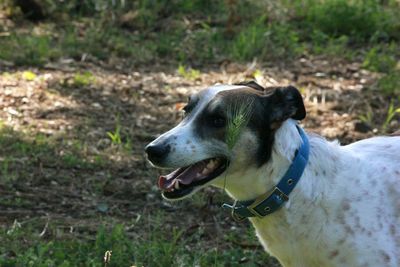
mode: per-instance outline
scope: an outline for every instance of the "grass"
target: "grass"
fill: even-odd
[[[51,38],[47,36],[21,35],[19,34],[12,34],[7,37],[2,37],[0,59],[11,61],[18,65],[26,65],[39,66],[43,65],[47,62],[52,60],[60,56],[55,49],[51,48]],[[19,53],[15,53],[15,50],[21,51]]]
[[[180,75],[185,78],[191,80],[195,80],[199,78],[200,76],[200,71],[195,69],[184,67],[186,66],[180,65],[179,64],[178,71],[179,75]]]
[[[391,101],[388,108],[386,117],[383,123],[381,129],[382,127],[382,132],[386,132],[388,127],[390,123],[395,117],[398,114],[400,114],[400,107],[398,107],[396,108],[393,101]]]
[[[187,79],[196,80],[200,74],[195,67],[200,65],[233,60],[243,62],[255,60],[269,63],[294,60],[301,55],[320,55],[328,57],[356,60],[363,57],[363,68],[384,74],[377,84],[378,89],[388,95],[397,94],[400,87],[400,75],[396,66],[400,56],[397,47],[399,46],[400,18],[398,4],[391,1],[385,5],[380,5],[375,1],[315,0],[295,1],[289,6],[284,2],[279,2],[283,6],[292,9],[292,14],[285,13],[275,16],[261,12],[263,7],[245,1],[235,6],[225,3],[178,0],[170,6],[163,1],[152,2],[143,0],[138,2],[137,6],[124,5],[120,2],[110,10],[118,16],[137,7],[137,13],[132,20],[122,25],[114,21],[110,22],[105,20],[106,10],[98,10],[91,16],[73,15],[74,23],[55,22],[60,24],[55,33],[51,31],[44,31],[39,34],[13,33],[8,36],[3,36],[0,45],[0,59],[13,62],[18,65],[43,66],[49,62],[68,57],[78,60],[92,57],[102,60],[118,58],[131,65],[148,64],[157,60],[179,65],[178,73]],[[96,79],[89,73],[75,73],[72,84],[78,87],[91,85]],[[195,26],[190,20],[185,21],[186,16],[192,14],[202,23]],[[122,142],[115,132],[108,132],[112,143]],[[230,23],[230,17],[233,13],[241,19],[235,23]],[[221,22],[216,23],[217,13],[225,12]],[[167,27],[157,28],[168,18]],[[87,10],[95,7],[85,3]],[[63,12],[70,10],[64,6]],[[247,15],[251,9],[253,16]],[[24,79],[33,79],[31,75]],[[15,49],[21,52],[14,54]]]
[[[260,21],[250,25],[239,32],[237,36],[235,37],[233,41],[231,53],[234,58],[238,60],[251,60],[256,57],[260,57],[262,52],[264,51],[265,42],[265,38],[267,30],[261,19]]]
[[[236,143],[239,139],[241,132],[248,122],[252,112],[253,99],[242,103],[233,105],[228,107],[228,112],[229,116],[227,128],[227,133],[226,142],[230,150],[232,150]]]
[[[365,56],[363,64],[363,67],[369,70],[377,72],[388,73],[392,71],[396,68],[397,61],[396,57],[399,54],[397,44],[393,42],[391,44],[383,46],[384,45],[379,46],[375,46],[370,49]]]
[[[242,235],[226,237],[222,232],[212,237],[205,237],[206,233],[204,226],[196,224],[192,230],[192,224],[181,221],[179,225],[170,222],[176,220],[176,214],[157,208],[158,212],[141,210],[136,218],[118,221],[117,216],[107,215],[116,208],[101,195],[102,180],[91,186],[91,170],[104,172],[109,167],[89,162],[81,151],[85,145],[77,139],[70,141],[71,145],[67,147],[52,137],[41,134],[18,133],[5,126],[0,127],[0,149],[7,157],[0,158],[0,178],[1,190],[12,188],[18,183],[21,187],[24,181],[32,185],[34,193],[37,184],[56,182],[57,189],[61,185],[82,187],[85,200],[78,205],[86,205],[92,202],[96,204],[85,210],[85,214],[71,229],[69,221],[75,216],[73,209],[67,211],[70,215],[59,219],[56,210],[62,205],[72,205],[71,199],[59,203],[56,199],[63,194],[62,190],[51,197],[38,192],[33,199],[22,189],[12,189],[0,197],[0,205],[3,211],[8,211],[10,206],[14,211],[23,210],[37,211],[51,204],[53,209],[46,218],[24,216],[10,224],[3,223],[0,228],[0,266],[8,267],[13,266],[105,266],[103,258],[106,251],[113,251],[108,266],[226,266],[227,261],[232,266],[259,266],[272,261],[258,245],[253,230]],[[242,248],[234,244],[244,241],[255,244],[256,248]],[[208,200],[197,198],[195,206],[203,207]],[[55,175],[45,178],[42,168]],[[73,169],[79,169],[79,173],[85,177],[82,181]],[[56,173],[61,170],[68,169],[66,176]],[[90,191],[90,195],[85,195],[86,190]],[[245,231],[245,227],[235,231]],[[133,207],[140,204],[132,202]],[[96,185],[100,188],[96,191]],[[64,151],[60,156],[60,151]]]
[[[133,146],[131,138],[129,138],[129,136],[122,137],[121,127],[120,116],[118,113],[116,117],[115,127],[113,131],[109,131],[106,133],[111,142],[112,146],[119,148],[121,148],[128,153],[131,152]]]
[[[149,0],[129,1],[66,1],[46,0],[47,20],[39,24],[19,23],[21,18],[17,14],[13,23],[22,27],[0,25],[1,34],[0,39],[0,59],[19,65],[42,67],[65,58],[92,61],[100,60],[120,63],[129,67],[158,63],[179,66],[177,72],[187,80],[199,79],[201,66],[234,61],[245,62],[256,60],[270,65],[293,62],[301,56],[317,55],[329,58],[341,58],[362,61],[364,69],[381,73],[382,77],[376,84],[379,91],[391,96],[399,93],[400,75],[398,67],[400,35],[400,11],[397,1],[376,1],[316,0],[276,1],[278,9],[270,7],[271,1]],[[124,168],[108,171],[114,167],[107,154],[118,154],[120,146],[126,151],[132,151],[132,143],[118,119],[104,136],[114,150],[106,148],[99,152],[87,152],[86,143],[78,138],[68,145],[44,134],[18,133],[8,128],[0,127],[0,186],[10,187],[25,181],[34,188],[36,184],[56,182],[56,186],[83,187],[84,200],[79,206],[93,201],[93,207],[86,210],[93,218],[80,222],[72,235],[62,221],[51,220],[45,234],[41,235],[46,221],[34,217],[5,227],[3,223],[0,232],[0,266],[105,266],[103,258],[106,251],[112,251],[109,266],[265,266],[271,261],[258,245],[252,228],[241,227],[225,234],[210,232],[200,223],[192,230],[188,230],[192,225],[175,225],[177,213],[162,211],[156,214],[140,213],[139,220],[114,221],[120,214],[109,216],[110,212],[117,210],[102,193],[107,182],[111,184]],[[376,116],[371,112],[360,118],[370,124],[382,117],[383,124],[376,128],[386,131],[400,113],[395,100],[389,105],[386,113]],[[32,210],[46,203],[35,202],[22,196],[0,197],[0,206]],[[71,73],[71,91],[82,91],[97,81],[91,72]],[[203,195],[197,194],[189,205],[190,209],[204,207]],[[36,79],[35,71],[22,72],[21,78],[29,82]],[[230,146],[234,145],[240,132],[240,127],[233,127]],[[244,120],[239,117],[231,125],[240,126]],[[42,172],[43,168],[51,175],[46,178]],[[152,192],[147,192],[143,199],[150,198]],[[145,168],[134,165],[129,169]],[[136,208],[140,203],[132,202]],[[146,175],[140,172],[132,175]]]
[[[394,37],[398,37],[393,26],[393,20],[396,20],[388,7],[387,9],[376,1],[372,0],[363,1],[359,0],[353,0],[349,1],[345,0],[329,0],[321,1],[316,0],[312,1],[308,1],[309,5],[305,12],[306,22],[310,28],[318,30],[331,36],[351,36],[357,39],[366,40],[376,36]]]
[[[22,217],[11,224],[3,223],[0,227],[0,266],[160,266],[227,266],[260,266],[272,261],[258,244],[253,229],[239,228],[227,236],[222,232],[212,236],[206,236],[208,231],[202,223],[195,223],[194,228],[191,222],[170,223],[176,221],[176,214],[157,208],[157,212],[138,208],[138,216],[134,218],[119,220],[117,216],[109,216],[110,210],[115,210],[115,206],[102,196],[101,190],[95,190],[103,181],[94,185],[89,185],[90,189],[86,188],[91,182],[92,169],[98,172],[106,171],[108,165],[97,165],[89,162],[83,154],[79,153],[86,146],[77,139],[72,140],[67,148],[63,142],[59,143],[53,137],[40,134],[18,133],[5,126],[1,126],[0,137],[0,147],[7,157],[1,158],[0,173],[1,189],[12,187],[25,181],[33,185],[34,192],[37,184],[49,182],[40,169],[47,168],[47,173],[52,173],[49,169],[57,170],[68,169],[67,177],[57,173],[49,179],[57,182],[57,188],[61,185],[83,187],[83,193],[89,190],[90,194],[85,196],[84,203],[79,200],[79,205],[86,205],[91,202],[96,203],[90,208],[86,208],[85,213],[74,225],[68,221],[75,217],[73,209],[67,211],[69,216],[59,218],[56,212],[60,205],[72,204],[71,199],[58,203],[54,196],[63,194],[62,190],[51,197],[43,195],[40,190],[34,199],[26,197],[25,191],[13,194],[1,195],[0,205],[5,212],[11,207],[14,211],[23,210],[38,210],[51,204],[53,209],[46,218],[35,216]],[[192,204],[199,209],[207,203],[207,199],[198,195]],[[112,251],[110,261],[105,265],[103,258],[106,251]],[[78,169],[84,179],[75,176],[74,169]],[[239,247],[242,242],[251,246]],[[133,208],[139,203],[132,202]],[[16,188],[8,192],[17,192]],[[40,162],[46,164],[40,167]],[[60,155],[60,150],[65,151]],[[114,178],[110,176],[110,181]]]
[[[14,181],[17,177],[18,176],[11,172],[10,168],[10,164],[12,164],[12,158],[6,157],[1,160],[1,166],[0,173],[4,180],[8,183]]]
[[[387,134],[390,124],[400,113],[400,107],[395,105],[396,101],[392,98],[390,101],[390,103],[387,108],[386,113],[381,115],[380,117],[382,117],[379,124],[376,121],[376,117],[371,108],[369,108],[369,109],[365,114],[359,115],[359,119],[366,124],[371,127],[375,127],[380,130],[378,131],[383,134]]]
[[[80,87],[82,86],[86,86],[90,85],[95,82],[95,76],[90,72],[86,71],[86,72],[81,73],[76,73],[73,78],[73,82],[74,86]]]
[[[0,45],[0,59],[11,61],[19,65],[31,65],[40,66],[67,56],[79,60],[89,55],[104,61],[114,57],[125,59],[131,64],[148,64],[157,60],[165,60],[172,63],[180,62],[184,65],[195,66],[199,64],[220,62],[222,60],[250,61],[254,59],[272,61],[290,60],[304,54],[313,53],[331,56],[343,55],[343,57],[352,58],[363,54],[366,48],[370,50],[366,55],[365,64],[366,68],[374,68],[376,59],[381,53],[378,48],[391,42],[394,50],[398,46],[400,38],[400,9],[394,0],[384,5],[372,0],[365,1],[357,0],[314,0],[286,2],[280,0],[281,12],[275,16],[273,11],[266,14],[263,4],[246,1],[238,3],[225,3],[217,1],[200,1],[178,0],[171,3],[164,1],[141,0],[134,3],[119,0],[110,6],[106,0],[102,5],[96,5],[91,0],[79,6],[80,13],[73,12],[73,4],[56,4],[53,14],[68,16],[74,23],[53,19],[52,26],[48,26],[48,30],[30,34],[16,32],[2,38]],[[388,56],[388,66],[377,66],[380,70],[389,68],[394,60]],[[124,16],[123,22],[117,19]],[[15,48],[20,52],[14,54]],[[108,20],[111,15],[114,19]]]
[[[363,122],[368,125],[372,125],[373,121],[373,113],[371,109],[369,110],[364,114],[366,115],[359,115],[359,119]]]
[[[231,56],[235,59],[241,61],[249,61],[256,58],[261,59],[271,59],[275,60],[283,58],[289,59],[295,57],[303,52],[303,46],[299,41],[298,33],[290,25],[277,23],[265,25],[264,20],[266,18],[262,18],[257,21],[242,29],[234,39],[231,47]]]
[[[33,156],[38,157],[42,155],[53,154],[50,146],[46,137],[42,134],[38,134],[30,138],[30,141],[25,140],[24,137],[28,137],[20,134],[5,126],[1,126],[0,129],[0,145],[4,153],[10,157],[15,159],[19,158],[23,158],[27,156]]]
[[[99,162],[104,162],[100,160],[94,162],[85,156],[80,146],[72,146],[68,147],[61,143],[57,143],[56,137],[50,137],[42,134],[24,133],[17,132],[5,126],[0,126],[0,147],[5,156],[0,158],[0,170],[1,176],[0,183],[7,185],[14,182],[18,177],[19,181],[33,179],[39,180],[41,178],[34,174],[42,167],[38,166],[43,162],[47,166],[61,166],[68,169],[78,168],[90,170],[100,166]]]
[[[398,48],[398,44],[393,42],[386,44],[376,45],[369,50],[366,54],[363,63],[362,67],[371,71],[383,73],[384,75],[379,80],[377,84],[378,90],[386,95],[392,96],[398,93],[400,89],[400,72],[398,64],[398,59],[400,55]]]
[[[228,261],[230,266],[257,266],[261,263],[269,263],[269,257],[259,248],[241,248],[236,245],[230,247],[229,244],[238,243],[256,244],[255,236],[253,231],[249,231],[243,235],[232,235],[220,237],[225,246],[209,246],[205,245],[202,237],[204,229],[200,227],[193,232],[189,233],[183,228],[162,225],[168,215],[164,212],[159,212],[150,223],[144,219],[132,221],[133,227],[117,223],[112,226],[105,224],[99,226],[93,239],[76,238],[57,229],[57,225],[50,224],[45,235],[43,233],[43,229],[35,229],[28,224],[15,221],[8,229],[1,229],[0,236],[3,241],[0,247],[3,255],[0,259],[0,266],[105,266],[103,258],[107,251],[113,251],[107,266],[214,266],[225,266]],[[58,235],[49,239],[44,236],[53,236]]]
[[[382,77],[378,82],[378,89],[382,92],[388,95],[392,95],[397,94],[400,92],[400,71],[398,70],[394,70]]]

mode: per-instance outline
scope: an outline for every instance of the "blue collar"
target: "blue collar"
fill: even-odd
[[[231,209],[232,216],[235,220],[240,221],[248,217],[257,217],[262,218],[276,211],[289,199],[289,195],[292,191],[300,179],[308,162],[309,154],[309,142],[305,132],[301,127],[297,126],[299,132],[302,139],[302,143],[300,147],[296,152],[292,163],[283,177],[271,192],[268,192],[252,200],[244,201],[235,201],[233,205],[223,204],[223,208]]]

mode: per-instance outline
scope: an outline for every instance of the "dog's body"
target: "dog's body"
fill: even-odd
[[[335,143],[330,143],[318,136],[308,135],[311,146],[309,164],[285,207],[273,214],[262,219],[255,218],[251,220],[264,247],[285,266],[301,266],[305,267],[316,266],[400,266],[400,138],[388,137],[379,137],[361,141],[342,147]],[[288,120],[276,133],[276,141],[271,161],[264,170],[272,173],[270,184],[263,182],[270,189],[281,177],[289,164],[288,155],[292,155],[301,141],[293,122]],[[239,193],[243,187],[238,187],[236,195],[231,188],[233,197],[251,199],[257,194],[244,196]],[[258,175],[248,173],[256,180],[265,181],[265,172]],[[286,140],[292,140],[293,144],[288,145]],[[252,189],[257,191],[258,185]],[[246,185],[250,189],[253,185]]]
[[[377,137],[361,141],[345,146],[339,146],[337,142],[329,142],[316,135],[308,135],[310,146],[309,160],[300,180],[281,209],[263,218],[254,217],[250,219],[256,229],[257,235],[266,250],[280,261],[283,266],[307,267],[350,266],[400,266],[400,137]],[[258,92],[243,85],[237,86],[214,86],[199,94],[188,115],[178,126],[161,136],[147,147],[149,158],[156,166],[170,168],[190,165],[160,179],[160,186],[164,191],[164,197],[171,199],[183,198],[209,184],[223,188],[236,200],[242,201],[256,198],[274,188],[285,173],[302,141],[294,121],[305,117],[305,110],[298,93],[292,87],[275,89],[272,93]],[[254,99],[249,103],[255,111],[232,149],[227,148],[225,140],[226,133],[221,122],[213,121],[213,128],[209,125],[203,114],[221,113],[227,104],[237,101],[243,101],[247,98]],[[209,135],[201,132],[204,127]],[[222,117],[229,117],[226,111]],[[225,159],[230,164],[223,165]],[[265,120],[258,112],[262,112]]]

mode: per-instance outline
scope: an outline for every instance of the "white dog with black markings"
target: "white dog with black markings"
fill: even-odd
[[[157,138],[146,147],[146,152],[153,165],[160,168],[177,169],[170,174],[160,177],[158,182],[165,198],[171,200],[182,199],[209,185],[224,188],[236,202],[230,207],[235,218],[240,219],[249,217],[264,248],[284,266],[309,267],[350,266],[393,267],[400,266],[400,137],[377,137],[364,140],[342,147],[336,142],[329,142],[319,136],[305,133],[297,124],[306,114],[301,95],[295,87],[264,88],[253,82],[235,85],[218,85],[210,87],[192,96],[184,110],[186,115],[179,125]],[[233,144],[227,141],[233,136],[232,125],[241,131]],[[239,107],[243,114],[232,112],[232,107]],[[245,119],[235,124],[235,115]]]

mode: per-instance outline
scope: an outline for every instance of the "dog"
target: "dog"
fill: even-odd
[[[155,167],[176,170],[159,178],[158,183],[164,198],[168,200],[185,199],[207,185],[223,188],[235,201],[234,205],[224,205],[230,209],[234,218],[240,220],[248,217],[255,228],[257,236],[267,252],[278,259],[282,266],[291,267],[366,266],[377,267],[400,267],[400,136],[374,137],[343,146],[336,141],[330,142],[315,134],[307,134],[297,123],[307,115],[300,92],[294,86],[265,88],[254,82],[246,82],[233,85],[215,85],[192,95],[184,109],[184,118],[176,127],[158,137],[145,148],[148,159]],[[229,141],[232,135],[232,125],[240,130],[233,145]],[[235,117],[240,123],[235,123]]]

